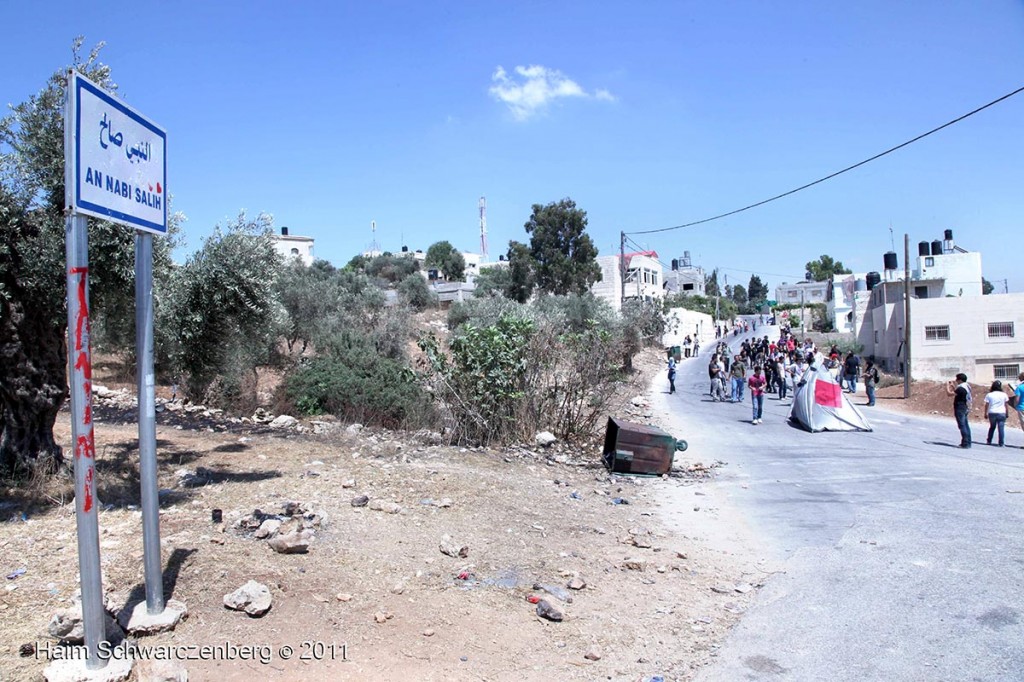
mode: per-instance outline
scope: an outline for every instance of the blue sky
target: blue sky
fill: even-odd
[[[854,3],[731,1],[716,2],[415,2],[4,3],[5,24],[18,27],[1,42],[0,100],[17,103],[39,89],[49,74],[69,62],[72,37],[108,42],[102,53],[125,100],[168,129],[169,191],[188,219],[181,258],[240,209],[273,213],[276,225],[316,238],[316,254],[340,265],[370,245],[372,220],[383,249],[423,248],[442,238],[465,250],[479,250],[477,200],[486,195],[491,259],[504,252],[510,239],[524,240],[531,205],[572,197],[589,215],[589,230],[602,254],[617,250],[620,230],[634,232],[677,225],[732,210],[799,186],[893,146],[1024,85],[1024,1],[957,2],[870,0]],[[858,271],[879,270],[893,230],[901,257],[904,231],[915,245],[953,228],[958,244],[982,252],[986,278],[1024,291],[1020,260],[1024,215],[1024,92],[929,138],[848,174],[758,209],[693,228],[632,238],[668,261],[689,249],[695,262],[745,284],[754,271],[771,285],[801,277],[805,262],[826,252]]]

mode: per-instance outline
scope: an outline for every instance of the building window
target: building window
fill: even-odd
[[[788,298],[795,299],[797,296],[797,292],[795,291],[791,291],[787,293]]]
[[[915,286],[915,297],[920,299],[924,299],[928,298],[928,286]]]
[[[995,322],[987,324],[987,333],[989,338],[1014,338],[1014,322]]]
[[[297,248],[292,248],[291,250],[291,254],[294,255],[299,255],[299,249]]]
[[[994,380],[1016,380],[1020,373],[1020,364],[1005,364],[1003,365],[994,365]]]
[[[925,260],[925,266],[928,267],[933,267],[934,265],[934,257],[926,257]]]
[[[686,291],[690,291],[694,290],[694,284],[692,283],[684,283],[682,287],[682,290]]]
[[[874,330],[874,343],[877,344],[879,343],[879,336],[880,332],[878,330]]]
[[[925,340],[932,341],[950,341],[950,329],[948,325],[944,325],[942,326],[925,326]]]

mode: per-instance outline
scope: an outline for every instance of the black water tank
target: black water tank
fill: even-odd
[[[944,232],[944,239],[947,240],[952,240],[953,238],[953,231],[950,229],[946,229]]]
[[[887,252],[883,255],[884,269],[887,270],[893,270],[897,269],[898,265],[898,258],[896,253],[892,251]]]
[[[679,263],[678,259],[672,259],[671,264],[671,270],[676,272],[679,268]]]
[[[931,241],[931,255],[942,255],[943,251],[943,247],[942,242],[938,240]]]
[[[927,241],[922,241],[918,243],[919,256],[929,256],[929,245]]]
[[[881,275],[877,272],[870,272],[866,274],[866,279],[867,289],[870,291],[881,282]]]
[[[403,245],[401,248],[401,252],[403,253],[407,253],[408,251],[408,246]]]
[[[288,231],[289,227],[284,226],[282,227],[281,228],[281,235],[284,236],[288,236],[289,232]]]

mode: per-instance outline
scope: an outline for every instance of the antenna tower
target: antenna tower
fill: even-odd
[[[376,239],[376,224],[374,219],[371,224],[372,239],[369,250],[373,256],[379,255],[380,251],[380,247]]]
[[[481,197],[479,201],[480,239],[482,262],[488,262],[488,257],[487,235],[486,212],[486,197]]]

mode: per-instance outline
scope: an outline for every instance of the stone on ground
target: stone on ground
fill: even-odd
[[[121,682],[128,679],[131,674],[133,661],[132,657],[111,657],[105,666],[96,670],[91,670],[86,667],[84,648],[81,655],[53,661],[43,670],[43,678],[49,682]]]
[[[179,622],[187,615],[187,608],[185,604],[174,599],[166,600],[164,611],[157,614],[149,614],[145,601],[138,603],[130,612],[126,610],[119,614],[122,627],[131,634],[153,634],[174,629]]]
[[[223,601],[225,607],[235,610],[243,610],[251,617],[261,616],[271,609],[272,601],[270,592],[268,587],[253,580],[249,581],[237,590],[224,596]]]

